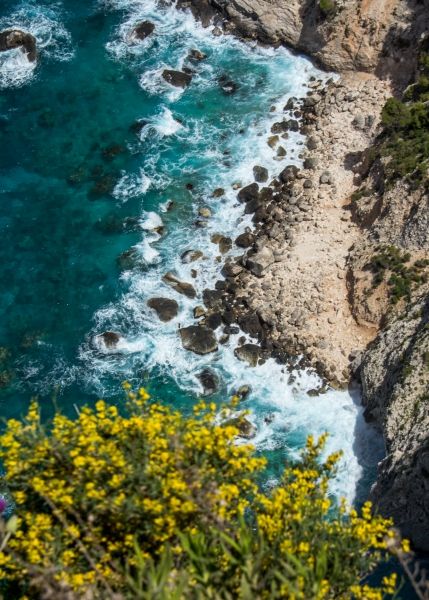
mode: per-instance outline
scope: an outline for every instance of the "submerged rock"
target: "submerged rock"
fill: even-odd
[[[183,347],[197,354],[204,355],[216,351],[218,347],[216,338],[213,332],[210,328],[202,326],[191,326],[180,329],[180,334]]]
[[[178,71],[167,69],[165,69],[162,74],[162,76],[166,82],[173,86],[178,87],[185,88],[190,84],[192,80],[192,76],[188,73],[182,71]]]
[[[32,34],[16,29],[8,30],[0,32],[0,52],[9,50],[19,48],[26,54],[29,61],[31,62],[35,62],[37,57],[37,50],[36,39]]]
[[[166,323],[178,315],[178,303],[173,299],[159,297],[155,297],[148,300],[147,305],[151,308],[156,311],[160,320]]]
[[[192,299],[196,297],[196,291],[194,287],[190,284],[179,279],[171,272],[167,272],[163,277],[163,281],[174,289],[179,293],[184,295]]]
[[[218,389],[219,383],[219,379],[217,375],[211,369],[205,369],[201,372],[197,376],[203,387],[203,394],[206,396],[214,394]]]

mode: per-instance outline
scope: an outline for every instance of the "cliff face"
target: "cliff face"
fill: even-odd
[[[428,0],[364,0],[360,2],[353,0],[329,0],[320,7],[316,0],[230,0],[179,0],[180,6],[189,6],[206,21],[215,13],[222,14],[240,35],[258,39],[269,44],[284,44],[310,55],[327,68],[340,72],[357,70],[376,73],[381,77],[390,76],[400,83],[406,83],[414,69],[416,40],[429,28]]]

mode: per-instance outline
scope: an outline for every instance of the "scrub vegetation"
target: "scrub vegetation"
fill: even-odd
[[[380,600],[395,592],[396,574],[386,575],[375,588],[364,579],[394,548],[395,555],[406,556],[409,551],[408,542],[399,540],[391,522],[373,514],[369,502],[359,512],[331,499],[328,485],[335,472],[340,453],[321,459],[326,437],[308,439],[300,462],[287,465],[279,485],[265,492],[260,486],[266,459],[256,455],[252,446],[237,443],[238,428],[221,423],[216,405],[198,404],[189,418],[151,399],[144,388],[135,393],[125,384],[127,395],[126,411],[100,401],[92,408],[84,407],[74,420],[57,413],[50,424],[41,424],[39,405],[33,402],[24,421],[10,420],[1,439],[1,453],[10,502],[14,503],[14,515],[2,519],[2,542],[0,548],[1,579],[4,598],[167,599],[231,598],[350,599]],[[226,414],[237,407],[236,397],[222,411]]]

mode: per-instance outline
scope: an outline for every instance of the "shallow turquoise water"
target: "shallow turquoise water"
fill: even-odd
[[[345,456],[334,492],[352,497],[367,490],[380,454],[379,440],[363,423],[360,408],[350,394],[331,391],[315,400],[306,393],[318,383],[313,373],[294,373],[296,381],[291,383],[285,368],[270,361],[252,371],[232,355],[238,336],[210,357],[199,357],[183,350],[178,339],[177,326],[191,323],[194,304],[161,283],[162,274],[171,269],[195,285],[199,293],[214,283],[220,271],[217,248],[209,239],[217,231],[234,238],[248,224],[235,200],[232,182],[250,183],[253,164],[265,164],[273,175],[297,156],[301,142],[298,134],[285,142],[289,154],[286,163],[276,161],[266,142],[271,123],[280,117],[287,96],[305,93],[305,83],[316,71],[307,61],[286,52],[251,47],[231,38],[216,38],[193,22],[192,17],[168,7],[161,9],[151,0],[23,2],[4,0],[0,7],[0,29],[11,26],[27,28],[37,36],[41,50],[39,64],[33,73],[17,52],[0,58],[0,201],[0,344],[2,348],[0,404],[2,417],[22,414],[31,395],[39,395],[48,414],[55,403],[70,414],[75,403],[91,402],[101,396],[121,401],[117,390],[124,379],[149,385],[155,395],[187,411],[202,392],[196,376],[207,365],[216,372],[221,382],[216,399],[220,402],[239,385],[250,382],[253,392],[243,406],[253,411],[252,418],[258,428],[256,446],[271,458],[270,476],[275,479],[287,456],[295,455],[309,433],[331,432],[329,450],[344,448]],[[162,82],[159,73],[164,67],[182,67],[191,48],[203,50],[209,58],[196,65],[192,85],[182,93]],[[180,303],[180,315],[169,324],[160,324],[145,303],[152,294],[173,297]],[[120,353],[107,353],[94,346],[94,336],[109,329],[122,334]],[[128,36],[134,23],[148,17],[156,24],[155,34],[142,44],[131,44]],[[189,248],[203,249],[206,259],[199,264],[183,265],[179,254]],[[206,228],[194,227],[199,207],[209,205],[214,213]],[[117,257],[133,247],[138,265],[122,269]],[[238,84],[234,95],[224,94],[219,81],[224,75]],[[228,191],[224,199],[212,199],[211,192],[220,185]],[[161,218],[165,232],[161,237],[151,230]],[[171,211],[163,209],[169,200],[175,202]],[[196,280],[192,280],[191,268],[197,268]]]

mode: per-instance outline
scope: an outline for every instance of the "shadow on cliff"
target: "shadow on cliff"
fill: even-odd
[[[375,70],[375,74],[382,79],[391,78],[397,90],[402,90],[408,85],[414,81],[416,72],[417,64],[418,51],[422,41],[429,33],[429,0],[407,0],[406,5],[412,16],[408,17],[409,26],[405,28],[401,26],[396,22],[391,26],[385,38],[379,61]]]

